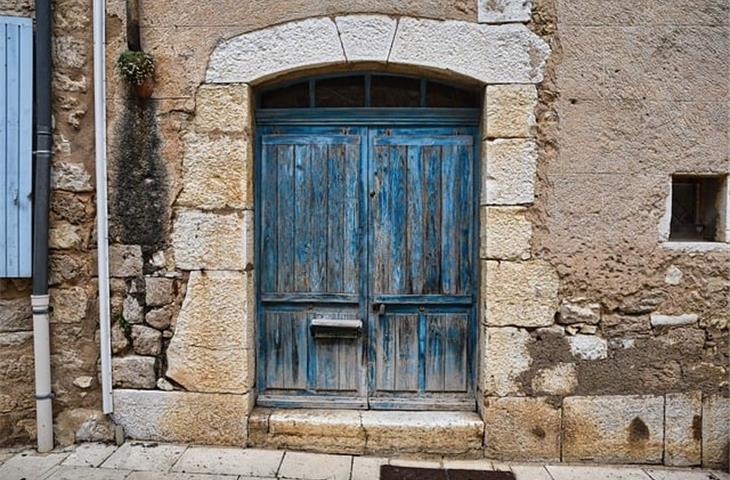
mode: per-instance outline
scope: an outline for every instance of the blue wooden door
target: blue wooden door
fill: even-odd
[[[473,361],[476,336],[474,311],[475,247],[475,128],[415,128],[268,126],[259,129],[258,144],[259,209],[259,323],[258,366],[259,404],[274,406],[321,406],[347,408],[428,409],[475,409]]]
[[[6,17],[0,16],[0,277],[31,277],[32,189],[32,142],[33,76],[32,72],[33,56],[33,28],[31,18]]]
[[[476,268],[474,253],[475,186],[474,181],[474,131],[467,129],[378,129],[369,131],[371,198],[369,207],[371,256],[369,277],[371,349],[370,408],[453,409],[474,407],[472,362],[476,336],[473,305]]]

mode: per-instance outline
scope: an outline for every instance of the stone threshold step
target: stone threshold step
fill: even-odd
[[[299,450],[328,453],[371,455],[405,455],[434,456],[445,455],[468,458],[477,458],[483,456],[484,423],[476,412],[426,411],[394,411],[315,409],[276,409],[259,407],[254,409],[249,419],[248,445],[254,447]]]

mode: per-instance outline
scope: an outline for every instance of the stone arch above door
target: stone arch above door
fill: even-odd
[[[489,25],[458,21],[447,21],[378,15],[349,15],[332,18],[320,17],[290,22],[243,34],[229,39],[218,45],[211,55],[206,74],[206,83],[242,83],[255,84],[279,75],[299,70],[357,62],[372,62],[423,67],[466,77],[486,84],[521,83],[538,83],[542,81],[544,67],[550,49],[543,40],[522,24]]]

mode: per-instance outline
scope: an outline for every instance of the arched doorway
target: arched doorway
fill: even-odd
[[[423,78],[381,73],[350,73],[341,75],[302,79],[260,90],[256,99],[257,249],[258,359],[257,364],[258,404],[266,406],[432,410],[476,410],[476,303],[478,288],[478,177],[480,92]]]

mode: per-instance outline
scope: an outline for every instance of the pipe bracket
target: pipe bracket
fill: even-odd
[[[34,395],[35,399],[38,400],[42,400],[55,399],[55,395],[54,392],[51,391],[51,392],[45,395]]]

